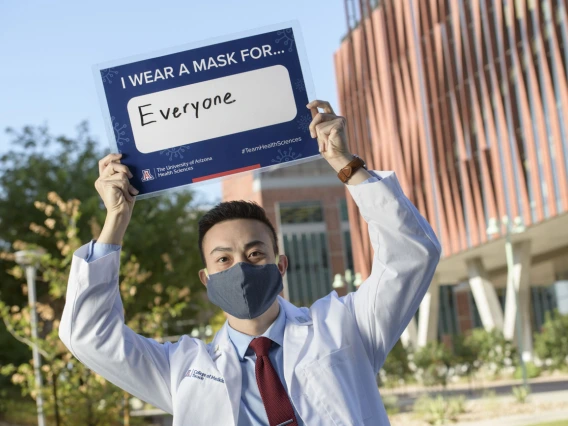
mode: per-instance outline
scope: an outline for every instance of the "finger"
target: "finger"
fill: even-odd
[[[121,173],[116,173],[112,175],[102,179],[104,183],[105,182],[110,182],[114,183],[118,182],[123,186],[126,191],[127,192],[128,192],[131,185],[129,180],[127,176],[124,173],[120,172]]]
[[[326,151],[326,141],[321,138],[317,138],[318,144],[319,152],[322,153]]]
[[[312,121],[318,114],[319,113],[317,108],[311,108],[310,110],[312,118]],[[310,134],[312,138],[315,138],[315,135],[310,124]],[[321,153],[321,148],[320,151]]]
[[[326,140],[325,134],[318,134],[317,128],[322,126],[324,118],[324,114],[318,112],[312,121],[310,128],[311,137],[316,138],[318,145],[318,149],[320,153],[325,152]]]
[[[320,123],[325,122],[332,121],[337,119],[337,116],[331,114],[321,113],[317,113],[313,118],[311,122],[309,127],[311,136],[314,138],[317,136],[316,128]]]
[[[99,161],[99,172],[101,175],[107,165],[112,162],[120,162],[120,158],[122,157],[122,154],[115,153],[111,153]]]
[[[130,185],[129,186],[129,192],[134,195],[138,195],[139,191],[140,190],[137,190],[134,186]]]
[[[130,178],[134,177],[133,176],[129,169],[126,165],[120,164],[122,163],[110,162],[105,168],[103,172],[102,177],[106,177],[111,176],[117,173],[123,173],[129,177]]]
[[[317,108],[310,108],[310,112],[311,112],[312,119],[315,118],[315,117],[318,113],[319,112]]]
[[[103,171],[101,175],[101,178],[106,178],[112,176],[116,173],[113,166],[115,163],[110,162],[112,163],[107,164]]]
[[[130,182],[127,175],[121,172],[105,177],[104,180],[115,181],[122,181],[128,184],[130,184]]]
[[[126,200],[130,201],[134,201],[134,197],[129,192],[129,188],[130,184],[129,184],[127,179],[126,181],[123,179],[119,180],[115,180],[107,179],[107,184],[113,187],[120,189],[122,193]]]
[[[319,152],[326,152],[329,142],[329,140],[341,131],[344,125],[344,119],[341,117],[337,117],[336,119],[319,123],[315,128],[316,133],[318,141],[322,140],[322,146]]]
[[[338,128],[342,124],[339,119],[334,120],[322,122],[316,125],[314,130],[318,139],[322,139],[327,141],[331,134],[334,129]]]
[[[104,170],[109,163],[119,161],[122,156],[122,154],[116,153],[111,153],[100,160],[98,164],[99,168],[99,176],[103,174]]]
[[[333,109],[328,101],[318,100],[314,100],[307,104],[307,108],[311,109],[314,108],[322,108],[324,111],[324,113],[331,114],[335,114]]]

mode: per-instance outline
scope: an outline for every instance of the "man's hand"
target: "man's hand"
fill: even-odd
[[[120,245],[125,232],[131,217],[135,201],[134,196],[139,192],[130,184],[129,179],[132,175],[127,166],[120,164],[121,154],[110,154],[99,161],[99,177],[95,183],[95,187],[100,195],[107,210],[107,215],[104,226],[98,241],[100,243],[115,244]]]
[[[338,172],[352,160],[354,156],[350,153],[346,133],[346,119],[335,114],[328,101],[314,100],[307,105],[312,114],[312,121],[309,127],[311,136],[317,139],[319,150],[323,158],[326,159],[333,169]],[[356,184],[362,182],[371,176],[366,170],[361,169],[352,176],[348,184]],[[319,112],[319,108],[323,109],[323,113]]]

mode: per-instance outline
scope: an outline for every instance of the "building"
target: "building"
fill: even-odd
[[[568,266],[568,35],[566,1],[484,0],[383,1],[344,0],[348,32],[334,56],[341,110],[350,125],[350,138],[356,150],[374,169],[395,170],[405,192],[432,225],[442,243],[443,255],[433,282],[419,312],[417,324],[411,324],[405,333],[405,340],[422,346],[429,340],[477,326],[502,329],[507,338],[516,338],[515,320],[517,305],[514,288],[519,288],[518,306],[522,323],[524,356],[528,359],[532,352],[532,334],[542,325],[543,311],[556,307],[566,311]],[[372,257],[363,220],[350,221],[356,271],[369,275]],[[507,240],[511,241],[510,269],[505,254]],[[348,200],[349,212],[356,207]]]
[[[293,303],[299,306],[309,306],[314,301],[330,293],[335,274],[344,274],[347,269],[353,270],[353,261],[345,189],[335,173],[323,159],[265,172],[255,172],[234,176],[222,182],[223,201],[238,200],[248,200],[253,201],[264,207],[270,220],[275,224],[279,235],[279,244],[289,259],[289,267],[285,279],[285,296]]]

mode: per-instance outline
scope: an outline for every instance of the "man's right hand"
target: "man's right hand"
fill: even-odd
[[[97,241],[100,243],[115,244],[120,245],[125,232],[131,217],[135,201],[135,195],[139,192],[130,184],[129,179],[132,175],[127,166],[120,163],[121,154],[110,154],[99,161],[99,177],[95,183],[95,187],[100,195],[107,210],[107,215],[103,229]]]

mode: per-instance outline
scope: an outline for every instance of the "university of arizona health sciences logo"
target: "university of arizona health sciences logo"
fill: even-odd
[[[150,169],[146,169],[142,170],[142,177],[141,179],[143,182],[151,180],[154,180],[155,178],[151,173]]]

